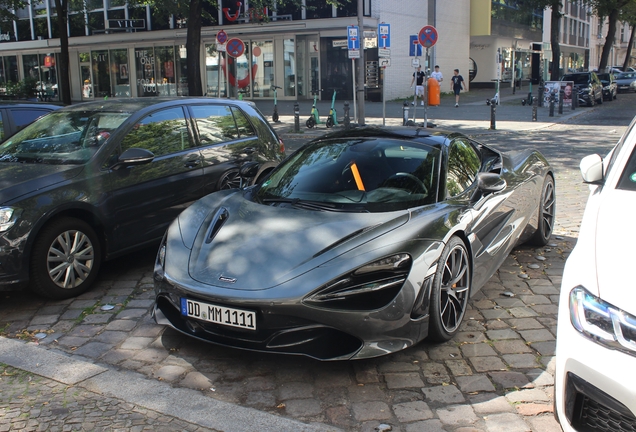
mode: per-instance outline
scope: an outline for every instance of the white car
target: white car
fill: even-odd
[[[588,156],[581,161],[581,171],[584,181],[590,184],[591,191],[584,214],[578,241],[567,261],[562,280],[558,317],[555,387],[555,406],[558,419],[564,431],[636,431],[636,278],[632,272],[636,267],[636,229],[634,225],[636,210],[636,118],[615,147],[604,160],[598,155]]]

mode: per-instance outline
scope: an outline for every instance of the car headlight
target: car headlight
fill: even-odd
[[[402,288],[411,268],[412,260],[409,254],[400,253],[364,265],[324,285],[304,300],[306,304],[332,309],[345,310],[373,310],[382,308],[391,302]]]
[[[161,281],[165,273],[165,263],[167,244],[167,232],[163,238],[159,247],[156,258],[154,268],[153,276],[156,280]]]
[[[10,229],[14,225],[17,220],[18,213],[17,209],[10,207],[0,207],[0,232],[4,232]]]
[[[571,291],[569,301],[571,321],[575,329],[590,339],[609,348],[618,350],[636,356],[636,317],[613,306],[588,292],[585,288],[578,286]]]

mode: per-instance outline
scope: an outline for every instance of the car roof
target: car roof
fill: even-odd
[[[437,130],[433,131],[423,127],[393,126],[364,126],[360,127],[354,127],[348,130],[342,130],[324,135],[315,140],[318,141],[327,139],[348,138],[392,138],[399,139],[414,140],[430,138],[441,144],[448,139],[463,136],[462,134],[443,130]]]
[[[34,109],[36,108],[56,110],[61,108],[65,106],[61,104],[49,103],[31,102],[25,101],[0,101],[0,109],[11,108],[30,108]]]
[[[101,110],[110,111],[135,112],[153,106],[169,106],[186,104],[207,103],[217,103],[238,105],[245,104],[243,105],[255,106],[252,102],[229,99],[224,99],[204,97],[150,97],[146,98],[103,99],[80,103],[65,107],[64,111],[79,111],[92,110],[97,111]]]

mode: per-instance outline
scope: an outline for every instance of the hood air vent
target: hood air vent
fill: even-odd
[[[206,238],[206,243],[210,243],[221,228],[228,219],[229,217],[229,211],[225,207],[221,207],[217,212],[212,221],[210,231]]]

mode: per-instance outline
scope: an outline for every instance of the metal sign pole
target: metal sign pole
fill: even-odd
[[[387,68],[386,67],[382,67],[381,69],[382,73],[382,93],[383,113],[383,126],[386,126],[386,111],[385,106],[386,108],[385,99],[385,85],[384,85],[386,78],[386,72]]]
[[[429,62],[428,58],[429,54],[429,49],[427,46],[425,56],[425,64],[424,69],[425,67],[424,88],[424,108],[425,112],[424,117],[424,127],[426,130],[427,126],[427,120],[428,98],[428,68]]]
[[[357,94],[356,85],[356,81],[355,77],[356,73],[355,63],[355,59],[351,58],[352,63],[352,67],[353,85],[353,94],[354,116],[354,122],[358,124],[357,113],[357,97],[356,92]]]

